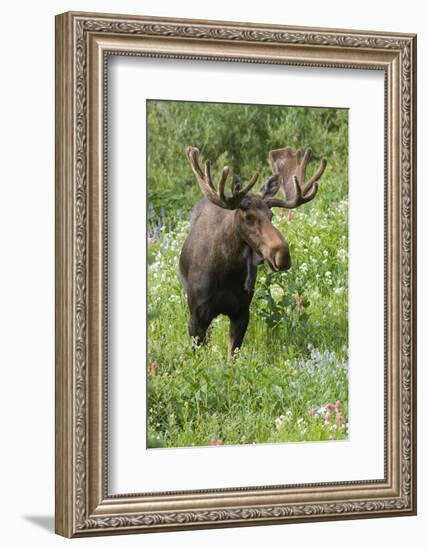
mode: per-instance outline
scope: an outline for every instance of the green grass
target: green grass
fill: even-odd
[[[320,151],[323,135],[326,150],[335,139],[335,153],[329,152],[328,163],[316,200],[281,218],[276,208],[274,223],[289,241],[293,267],[285,273],[272,273],[264,265],[259,269],[255,294],[251,307],[251,319],[242,348],[233,362],[227,360],[228,319],[221,317],[214,321],[208,346],[193,351],[187,329],[189,314],[185,295],[178,276],[178,261],[180,250],[189,230],[187,197],[184,185],[177,195],[183,199],[158,202],[164,187],[165,197],[169,197],[169,180],[159,168],[158,146],[162,151],[173,138],[178,167],[184,157],[183,146],[198,143],[182,133],[191,104],[170,104],[167,132],[159,132],[169,105],[162,102],[151,106],[150,118],[161,117],[149,125],[149,143],[155,152],[149,159],[149,196],[151,217],[148,262],[148,447],[170,447],[217,444],[243,444],[344,439],[348,437],[348,343],[347,294],[348,272],[347,135],[346,117],[338,110],[288,109],[280,123],[293,122],[303,136],[301,146],[319,142]],[[191,206],[201,195],[189,169],[185,165],[185,178],[192,181]],[[215,122],[224,133],[234,111],[228,110],[229,119],[222,117]],[[259,147],[259,159],[271,149],[253,138],[253,147]],[[205,124],[219,112],[216,108],[211,112],[205,106]],[[322,119],[329,121],[330,133],[321,125]],[[245,106],[241,121],[247,119],[249,106]],[[280,133],[278,126],[269,133]],[[197,125],[201,124],[197,111]],[[215,135],[214,128],[207,133]]]

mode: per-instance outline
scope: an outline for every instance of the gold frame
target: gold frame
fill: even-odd
[[[416,165],[415,117],[416,99],[416,35],[409,34],[305,28],[216,21],[204,21],[70,12],[56,16],[56,510],[56,533],[69,537],[125,533],[405,515],[416,514],[416,191],[415,187]],[[258,63],[291,64],[306,66],[361,68],[385,71],[385,186],[386,190],[385,221],[386,234],[385,293],[386,360],[385,365],[385,479],[285,486],[124,495],[107,494],[106,412],[106,336],[104,265],[106,259],[105,230],[106,80],[106,58],[112,54]]]

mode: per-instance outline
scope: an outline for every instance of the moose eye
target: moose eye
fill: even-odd
[[[251,214],[247,214],[245,218],[246,222],[249,224],[253,224],[255,221],[255,216],[254,216]]]

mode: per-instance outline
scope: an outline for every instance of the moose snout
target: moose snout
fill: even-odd
[[[291,258],[287,241],[284,238],[276,229],[269,236],[264,245],[260,247],[261,256],[268,264],[272,270],[277,272],[289,269],[291,266]]]
[[[270,265],[274,271],[279,271],[288,270],[291,266],[291,259],[288,246],[286,245],[282,245],[279,247],[275,247],[271,249],[268,255],[267,259]]]

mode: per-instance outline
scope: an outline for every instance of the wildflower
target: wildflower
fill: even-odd
[[[320,238],[317,236],[315,236],[312,238],[313,244],[317,245],[320,244]]]
[[[345,420],[343,415],[341,414],[337,414],[336,419],[336,423],[338,426],[342,426],[344,424]]]
[[[347,257],[347,251],[344,249],[339,249],[337,252],[337,256],[340,261],[345,261],[345,260]]]
[[[288,221],[291,221],[295,216],[295,212],[293,210],[289,210],[288,213]]]
[[[277,429],[280,429],[281,426],[286,419],[284,415],[281,415],[275,419],[275,424]]]
[[[166,237],[165,236],[162,246],[163,251],[166,251],[168,247],[168,238]]]
[[[212,440],[211,438],[210,445],[213,446],[219,446],[224,444],[224,441],[220,439],[213,438]]]
[[[304,263],[300,265],[300,270],[304,273],[306,273],[308,268],[307,269],[307,265],[308,264]]]
[[[324,423],[325,425],[329,424],[332,418],[332,415],[329,413],[327,413],[324,417]]]
[[[278,300],[283,296],[283,290],[279,285],[275,284],[274,284],[270,286],[270,292],[273,298],[273,299]]]
[[[242,444],[246,444],[247,442],[247,437],[244,435],[243,435],[240,440],[241,445]]]
[[[150,364],[149,371],[152,376],[155,376],[157,372],[158,366],[157,361],[154,361]]]
[[[326,408],[328,412],[332,412],[335,408],[335,405],[333,403],[329,402],[326,406]]]
[[[335,408],[337,411],[342,409],[342,404],[338,399],[335,404]]]

